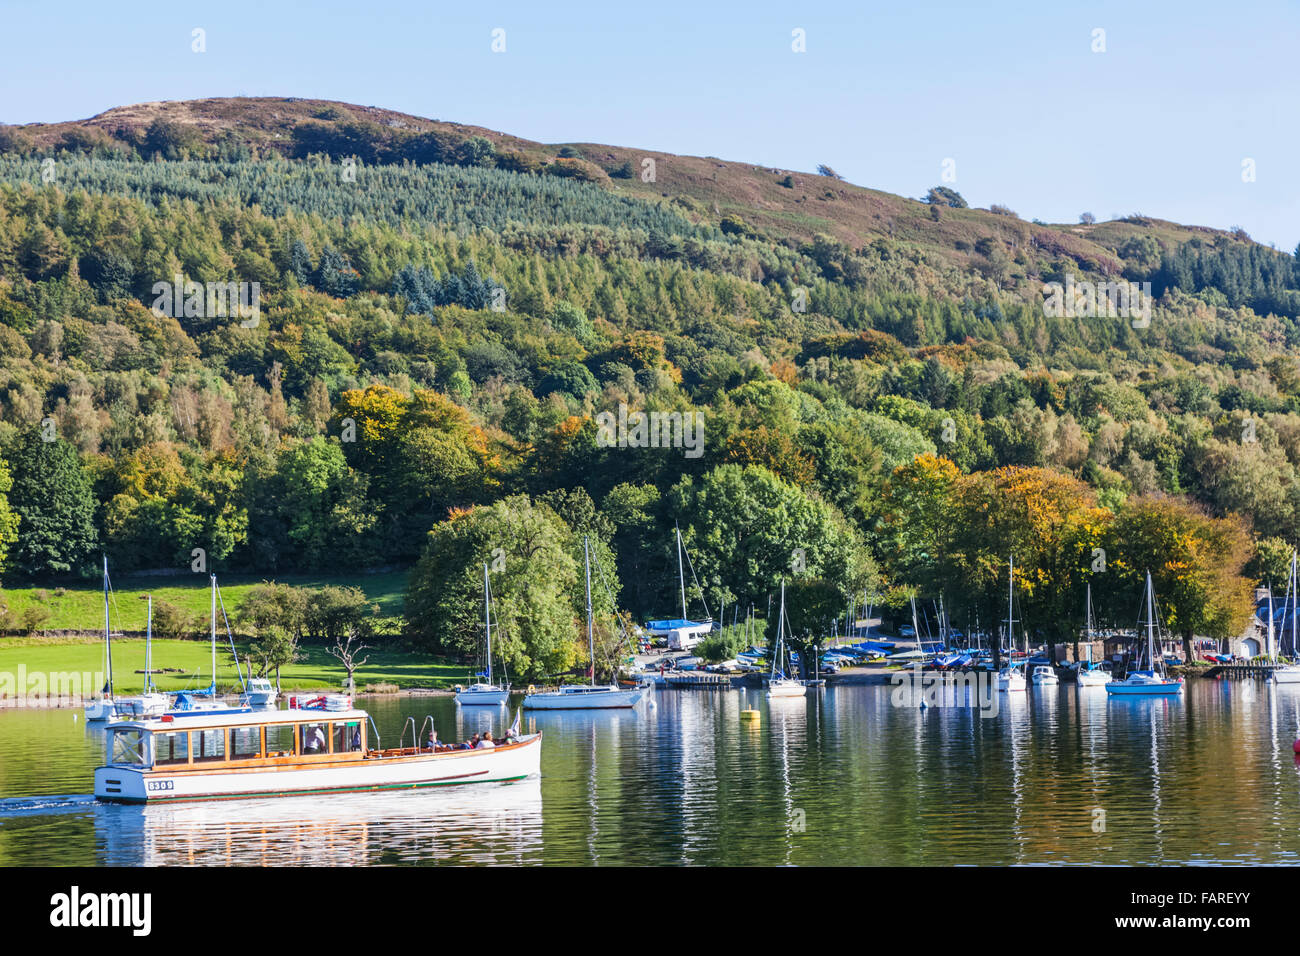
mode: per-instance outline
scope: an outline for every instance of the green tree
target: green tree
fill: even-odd
[[[66,574],[83,572],[99,540],[94,523],[95,504],[91,483],[74,449],[60,437],[45,442],[40,429],[34,429],[19,438],[9,460],[12,477],[9,504],[18,517],[18,536],[12,555],[14,568],[27,575]]]

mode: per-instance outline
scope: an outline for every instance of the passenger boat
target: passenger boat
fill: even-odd
[[[525,709],[552,710],[595,709],[623,709],[632,708],[650,693],[651,688],[649,684],[630,689],[622,689],[615,683],[605,686],[595,685],[594,622],[591,594],[590,552],[588,539],[584,537],[584,562],[586,577],[587,613],[587,625],[591,666],[591,684],[562,687],[558,691],[531,692],[524,698],[522,705]]]
[[[1156,622],[1153,584],[1149,570],[1146,581],[1147,639],[1147,658],[1149,669],[1130,671],[1124,680],[1112,680],[1105,685],[1108,695],[1153,695],[1172,696],[1181,694],[1183,690],[1183,679],[1171,680],[1164,674],[1163,655],[1156,656],[1155,637]]]
[[[387,790],[479,782],[516,780],[539,774],[542,733],[518,737],[512,742],[480,750],[444,745],[382,749],[369,738],[370,721],[365,710],[328,711],[296,708],[287,710],[161,718],[113,723],[107,729],[107,763],[95,771],[94,794],[99,800],[117,803],[157,803]]]
[[[475,683],[466,689],[459,688],[455,698],[459,705],[501,706],[507,702],[509,695],[509,688],[492,683],[491,636],[491,595],[488,574],[488,566],[485,562],[483,566],[485,627],[486,639],[486,682]]]

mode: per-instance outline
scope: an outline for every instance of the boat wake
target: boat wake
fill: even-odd
[[[0,799],[0,819],[39,815],[48,815],[62,813],[70,813],[92,809],[97,802],[92,794],[72,794],[70,795],[49,795],[34,797]]]

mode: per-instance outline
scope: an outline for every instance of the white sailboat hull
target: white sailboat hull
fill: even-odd
[[[507,702],[509,695],[509,690],[493,685],[474,685],[457,693],[455,698],[457,702],[463,706],[499,706]]]
[[[111,698],[98,698],[87,702],[84,706],[84,716],[87,721],[106,721],[112,719],[115,715],[115,704]]]
[[[586,688],[588,687],[530,694],[524,698],[522,705],[525,709],[544,710],[562,710],[628,708],[633,707],[645,697],[648,692],[647,688],[632,688],[626,689],[614,687]]]
[[[157,693],[151,693],[131,697],[119,698],[115,704],[115,715],[127,719],[141,719],[162,716],[169,708],[169,700],[165,695]]]
[[[245,768],[206,772],[110,766],[95,770],[95,796],[102,801],[126,803],[150,803],[385,790],[481,782],[501,782],[540,774],[541,733],[522,738],[518,746],[457,751],[443,753],[377,757],[332,764]]]
[[[1300,665],[1284,665],[1273,669],[1270,675],[1270,679],[1273,683],[1282,684],[1300,684]]]
[[[1108,684],[1111,680],[1111,676],[1104,671],[1096,670],[1090,670],[1088,671],[1079,671],[1076,680],[1078,685],[1082,687],[1100,687]]]
[[[1025,691],[1027,686],[1025,677],[1019,673],[1008,673],[1004,672],[999,674],[997,683],[999,692],[1021,692]]]
[[[769,684],[766,696],[770,698],[790,698],[806,696],[807,687],[799,682],[783,680],[777,680]]]

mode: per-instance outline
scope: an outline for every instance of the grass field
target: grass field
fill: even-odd
[[[21,664],[28,673],[102,672],[103,666],[103,605],[102,588],[96,581],[58,587],[7,588],[0,594],[15,620],[31,605],[41,604],[51,612],[43,631],[85,631],[86,635],[0,637],[0,674],[16,675]],[[210,592],[206,576],[195,574],[187,577],[127,576],[113,582],[113,597],[110,606],[113,633],[144,633],[148,606],[141,598],[149,593],[203,619],[206,629],[210,608]],[[466,682],[466,667],[433,656],[376,647],[362,654],[368,662],[355,673],[358,690],[368,685],[389,684],[400,688],[447,687]],[[208,686],[211,679],[211,649],[207,640],[154,640],[153,667],[168,671],[154,675],[157,688],[168,691]],[[402,614],[408,571],[369,574],[277,577],[276,581],[302,587],[356,586],[379,606],[382,621],[395,624]],[[303,659],[281,670],[281,684],[286,689],[341,688],[345,675],[340,663],[322,647],[309,645],[299,649]],[[145,641],[134,637],[113,638],[113,671],[117,691],[127,693],[141,690]],[[233,618],[246,592],[264,577],[229,575],[218,580],[227,615]],[[239,682],[222,623],[218,622],[218,687],[236,691]]]
[[[192,574],[187,576],[127,576],[112,580],[113,600],[110,604],[112,631],[144,633],[147,615],[146,602],[138,598],[151,594],[207,621],[210,610],[210,591],[206,575]],[[73,630],[102,631],[104,622],[102,586],[97,580],[61,586],[6,588],[0,594],[15,619],[20,619],[25,609],[34,604],[42,604],[51,612],[43,630]],[[345,586],[359,587],[369,599],[379,604],[382,619],[395,619],[401,616],[409,571],[401,571],[371,574],[305,576],[293,575],[277,577],[275,581],[302,587]],[[248,590],[266,579],[262,576],[232,575],[218,577],[218,583],[227,614],[232,618]]]
[[[103,672],[103,642],[81,637],[26,638],[0,638],[0,675],[17,675],[21,664],[27,674]],[[425,687],[448,687],[467,682],[466,667],[432,656],[394,650],[374,649],[362,653],[368,662],[355,673],[358,691],[367,685],[392,684],[400,688]],[[206,688],[211,680],[211,649],[208,641],[154,640],[153,645],[153,666],[177,671],[155,674],[154,682],[161,691]],[[341,665],[322,646],[302,647],[302,660],[282,669],[281,682],[284,689],[342,688],[345,675]],[[136,693],[142,689],[145,642],[139,639],[113,639],[114,689],[119,693]],[[217,645],[218,689],[235,691],[239,686],[229,645]],[[240,666],[248,671],[241,652]]]

